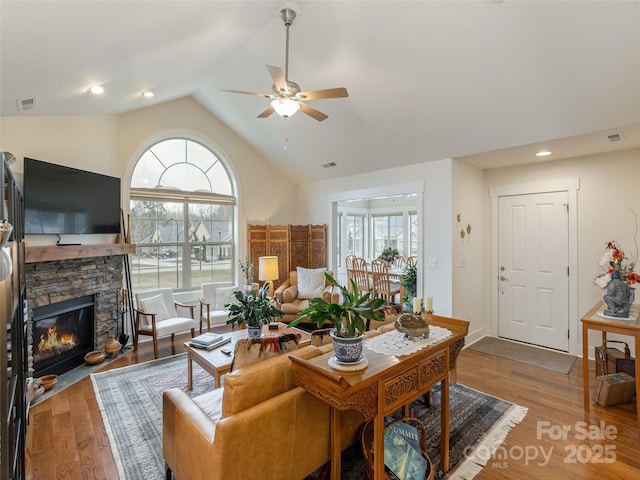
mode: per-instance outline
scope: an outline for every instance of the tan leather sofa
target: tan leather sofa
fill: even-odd
[[[301,480],[327,462],[330,457],[330,410],[328,405],[295,385],[295,379],[288,353],[235,370],[224,377],[224,387],[192,399],[179,389],[170,389],[163,394],[163,452],[169,479],[171,470],[177,480],[253,480],[257,478],[268,480]],[[349,446],[358,438],[362,417],[360,413],[350,410],[341,413],[342,446]],[[313,346],[309,345],[289,354],[311,358],[332,349],[331,345]]]
[[[299,298],[298,293],[298,271],[289,271],[289,278],[276,289],[274,295],[280,303],[279,308],[286,314],[278,321],[288,323],[298,318],[300,313],[304,310],[309,307],[309,303],[308,299]],[[332,303],[338,303],[339,299],[339,290],[334,288],[327,280],[322,293],[322,298],[326,301]],[[327,271],[329,275],[333,276],[333,272]]]

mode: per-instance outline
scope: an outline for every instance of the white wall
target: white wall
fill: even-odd
[[[596,302],[602,299],[603,291],[592,284],[594,277],[602,272],[598,262],[604,252],[606,243],[615,239],[627,254],[633,256],[637,251],[634,235],[635,229],[632,209],[640,216],[640,196],[638,192],[638,180],[640,176],[640,149],[624,151],[595,155],[518,167],[490,170],[485,173],[487,191],[493,186],[521,184],[527,182],[543,182],[557,179],[570,178],[579,178],[577,214],[577,271],[572,273],[578,277],[578,304],[576,318],[570,318],[577,332],[581,332],[580,316],[587,312]],[[581,350],[581,335],[569,340]],[[596,334],[590,336],[590,345],[602,343]],[[487,246],[485,252],[488,257],[490,252]],[[640,242],[640,236],[636,239]]]
[[[136,161],[146,148],[168,136],[183,135],[203,143],[212,149],[225,160],[237,177],[240,211],[238,229],[241,259],[246,253],[247,245],[246,236],[248,223],[288,224],[294,222],[296,206],[292,200],[296,191],[293,184],[277,172],[267,160],[247,145],[244,141],[191,98],[187,97],[125,114],[112,116],[48,116],[44,117],[32,116],[1,117],[0,126],[0,149],[14,154],[19,161],[13,166],[18,173],[22,173],[22,158],[26,156],[50,162],[119,177],[123,179],[123,208],[128,211],[127,186]],[[31,236],[30,243],[54,243],[56,237],[43,239]]]
[[[485,208],[488,197],[484,182],[484,172],[480,169],[454,160],[453,165],[453,198],[452,253],[453,317],[470,321],[469,332],[466,344],[469,344],[487,334],[491,313],[489,304],[490,286],[488,271],[490,265],[489,256],[485,255],[490,230]],[[470,224],[472,233],[466,232]],[[461,237],[460,231],[464,231],[465,237]],[[460,214],[460,222],[456,219]]]
[[[420,191],[418,206],[418,214],[423,213],[421,228],[422,250],[419,254],[418,277],[418,295],[433,297],[435,313],[447,316],[452,316],[452,227],[453,223],[452,206],[452,160],[448,159],[404,167],[400,167],[332,180],[308,183],[298,186],[298,203],[297,222],[302,223],[325,223],[329,225],[329,238],[333,237],[331,201],[362,198]],[[437,259],[437,268],[426,268],[429,257]],[[334,243],[330,241],[328,258],[333,262],[335,257],[333,250]],[[335,270],[336,265],[330,263],[329,267]]]

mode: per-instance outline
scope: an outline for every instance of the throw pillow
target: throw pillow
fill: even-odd
[[[296,297],[297,299],[298,290],[296,286],[292,285],[288,287],[287,287],[282,294],[282,300],[284,303],[288,303],[292,302]]]
[[[160,294],[155,296],[146,298],[141,300],[142,308],[145,313],[156,313],[156,321],[160,321],[171,317],[170,316],[168,311],[162,294]],[[143,316],[143,320],[146,320],[147,326],[151,324],[151,316]]]
[[[225,310],[225,305],[232,303],[237,303],[237,299],[234,297],[233,293],[239,289],[235,285],[230,287],[224,287],[216,288],[215,299],[215,310]]]
[[[302,267],[297,267],[298,281],[298,298],[303,299],[317,298],[322,296],[325,285],[325,278],[324,274],[327,268],[309,269]]]

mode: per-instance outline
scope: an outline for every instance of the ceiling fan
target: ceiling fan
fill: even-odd
[[[274,83],[272,87],[273,93],[259,93],[234,90],[220,89],[226,92],[260,96],[272,99],[271,104],[266,110],[259,114],[257,118],[265,118],[271,115],[274,111],[285,118],[292,116],[299,110],[319,121],[325,120],[328,116],[303,102],[311,100],[337,98],[349,96],[345,87],[310,91],[301,91],[300,86],[296,83],[288,79],[289,43],[289,28],[296,16],[296,12],[288,7],[280,11],[280,16],[285,24],[286,32],[285,70],[273,65],[266,65]]]

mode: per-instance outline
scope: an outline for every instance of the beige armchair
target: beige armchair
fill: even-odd
[[[309,299],[320,297],[328,302],[335,303],[339,303],[339,291],[332,286],[325,278],[324,273],[325,272],[333,276],[332,272],[325,269],[306,269],[299,266],[296,271],[291,271],[287,280],[275,290],[274,296],[280,303],[279,307],[285,314],[280,321],[288,323],[298,318],[300,313],[304,310],[309,307]]]
[[[158,359],[158,344],[157,339],[164,336],[171,335],[172,354],[175,354],[174,338],[176,333],[191,332],[191,337],[194,336],[196,323],[194,316],[194,306],[185,305],[175,301],[172,291],[169,287],[141,292],[136,294],[134,350],[138,347],[139,335],[153,336],[154,357]],[[189,311],[189,317],[179,315],[178,309]]]

